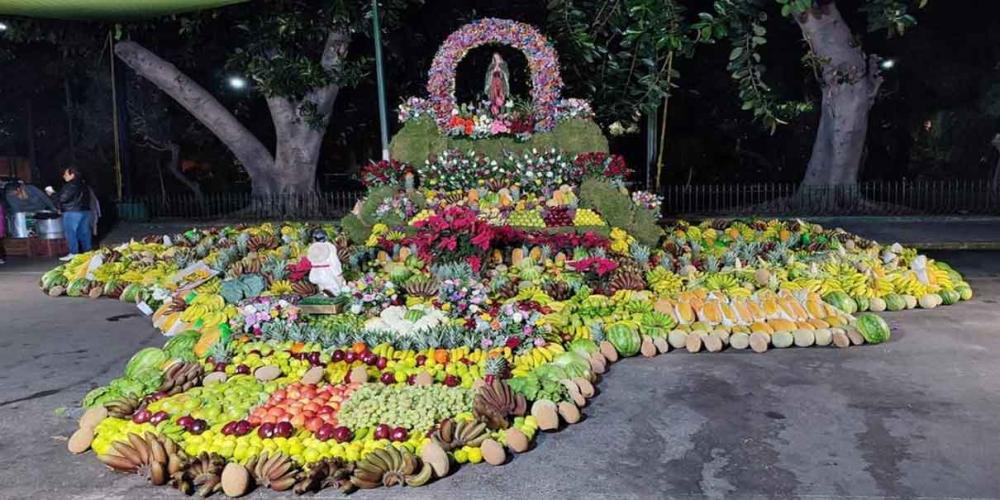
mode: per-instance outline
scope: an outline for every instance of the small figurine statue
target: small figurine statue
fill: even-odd
[[[337,295],[344,292],[347,288],[336,246],[332,242],[326,241],[325,234],[323,238],[314,238],[320,240],[311,244],[307,251],[307,258],[311,264],[309,275],[309,281],[314,284],[321,290],[333,295]]]
[[[509,74],[507,64],[499,53],[494,53],[493,58],[487,73],[486,78],[484,91],[490,103],[490,109],[494,116],[499,116],[503,110],[507,100],[509,92]]]

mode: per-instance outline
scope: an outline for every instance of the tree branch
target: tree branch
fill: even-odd
[[[256,190],[259,182],[267,183],[274,165],[272,153],[210,93],[170,63],[162,59],[136,42],[126,41],[115,44],[114,50],[116,55],[132,69],[170,96],[210,130],[215,136],[221,140],[251,174]]]

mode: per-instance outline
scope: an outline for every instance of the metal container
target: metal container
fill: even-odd
[[[10,221],[10,237],[19,239],[24,238],[28,238],[30,234],[29,232],[28,221],[29,213],[25,212],[17,212],[12,214]]]
[[[40,212],[35,215],[35,219],[36,232],[39,238],[50,240],[59,239],[64,237],[63,225],[61,217],[57,214],[49,212]]]

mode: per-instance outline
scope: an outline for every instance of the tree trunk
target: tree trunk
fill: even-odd
[[[220,140],[227,146],[250,175],[254,194],[262,194],[272,191],[272,186],[280,176],[276,175],[274,158],[269,150],[212,95],[173,65],[157,56],[137,43],[128,41],[115,44],[115,54],[135,71],[169,95],[203,124]]]
[[[821,65],[822,98],[820,120],[811,156],[802,185],[836,185],[853,184],[857,182],[867,133],[869,114],[881,82],[877,56],[864,54],[833,0],[820,0],[817,6],[795,18],[807,42]]]
[[[990,183],[991,191],[996,194],[1000,194],[1000,134],[996,134],[991,143],[997,151],[998,155],[997,162],[994,168]]]

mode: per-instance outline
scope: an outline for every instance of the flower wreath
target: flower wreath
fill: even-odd
[[[456,107],[455,88],[455,75],[458,64],[472,49],[491,43],[508,45],[522,51],[526,58],[531,75],[532,87],[531,91],[534,111],[537,120],[536,131],[549,131],[555,126],[562,85],[559,68],[558,55],[550,42],[532,26],[511,20],[492,18],[485,18],[465,25],[450,35],[440,47],[431,65],[427,87],[431,107],[437,123],[442,129],[446,127]]]

